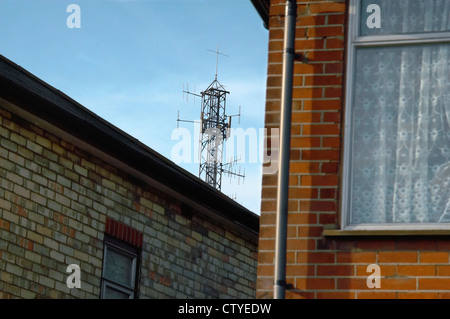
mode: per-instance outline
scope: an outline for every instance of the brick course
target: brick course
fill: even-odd
[[[99,298],[102,269],[103,242],[107,218],[126,225],[144,235],[136,242],[142,247],[141,256],[139,291],[139,298],[253,298],[255,294],[257,251],[257,240],[238,233],[233,229],[210,220],[194,210],[187,215],[181,202],[134,178],[74,145],[11,113],[0,106],[0,298]],[[67,266],[73,263],[81,266],[81,289],[70,289],[66,287]]]

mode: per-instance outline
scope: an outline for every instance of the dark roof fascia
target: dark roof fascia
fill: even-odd
[[[180,194],[198,203],[222,217],[236,224],[246,228],[255,234],[259,234],[259,216],[249,210],[182,168],[139,141],[98,116],[77,102],[6,58],[0,54],[0,97],[18,106],[24,110],[50,123],[56,127],[106,153]]]
[[[269,16],[270,0],[251,0],[252,3],[263,21],[264,25],[265,28],[268,29],[269,23]]]

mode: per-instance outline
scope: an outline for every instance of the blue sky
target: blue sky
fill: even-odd
[[[155,150],[171,160],[171,150],[178,142],[170,138],[177,125],[177,114],[179,110],[181,119],[196,120],[200,119],[200,99],[183,98],[183,85],[189,84],[190,91],[196,88],[197,93],[206,88],[214,78],[216,63],[216,55],[208,50],[215,50],[218,46],[228,57],[219,56],[218,79],[231,93],[227,100],[227,114],[237,114],[240,105],[242,109],[240,125],[233,119],[233,127],[260,129],[264,126],[264,113],[267,61],[268,33],[250,0],[8,0],[0,0],[0,53]],[[245,170],[246,176],[244,184],[224,176],[222,187],[223,192],[254,212],[259,214],[261,189],[261,162],[248,163],[248,154],[242,154],[243,162],[235,168]],[[77,4],[81,10],[81,28],[68,28],[66,22],[71,13],[65,11],[70,4]],[[178,163],[187,170],[198,176],[198,164]],[[194,134],[194,123],[179,123],[192,133],[193,143],[198,139]]]

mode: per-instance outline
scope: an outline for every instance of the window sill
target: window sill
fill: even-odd
[[[399,230],[349,230],[329,229],[325,229],[322,234],[326,237],[364,236],[450,236],[450,229],[420,230],[411,229]]]

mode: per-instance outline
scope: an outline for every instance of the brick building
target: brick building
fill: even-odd
[[[449,86],[450,26],[449,21],[450,1],[306,0],[297,2],[295,51],[307,58],[294,64],[287,242],[287,283],[291,285],[286,294],[288,298],[450,298],[450,228],[448,215],[450,210],[449,173],[449,114],[450,107]],[[285,5],[283,0],[252,0],[269,30],[267,93],[265,126],[279,127]],[[264,175],[263,182],[258,264],[257,298],[271,298],[273,290],[277,175]],[[378,264],[380,272],[380,288],[367,284],[368,277],[374,273],[371,264]]]
[[[255,294],[259,217],[88,110],[73,100],[0,55],[0,298],[253,298]],[[80,288],[68,288],[67,283],[76,284],[77,265],[81,270]]]

